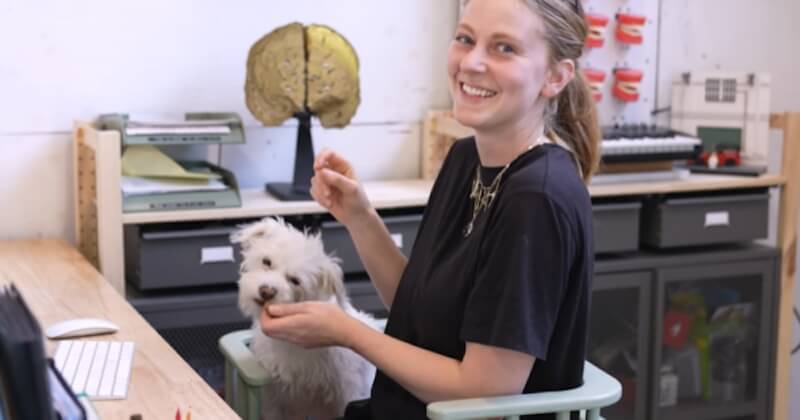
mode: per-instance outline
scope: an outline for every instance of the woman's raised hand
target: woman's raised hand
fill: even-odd
[[[324,150],[315,158],[314,167],[314,175],[311,179],[311,195],[317,202],[328,210],[338,221],[346,226],[369,212],[371,206],[361,185],[357,180],[351,164],[339,155],[330,150]]]

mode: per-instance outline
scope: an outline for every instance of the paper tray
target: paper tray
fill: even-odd
[[[188,170],[200,168],[207,168],[216,173],[222,175],[222,179],[229,188],[224,190],[158,193],[128,196],[123,196],[122,201],[123,213],[136,212],[201,209],[214,208],[241,207],[241,200],[237,182],[233,173],[223,168],[205,161],[181,161],[181,165]]]

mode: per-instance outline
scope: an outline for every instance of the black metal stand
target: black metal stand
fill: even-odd
[[[293,183],[266,183],[266,191],[282,201],[295,201],[312,200],[309,192],[310,186],[310,180],[313,175],[313,167],[314,155],[311,134],[311,122],[312,114],[307,112],[295,114],[299,122],[297,138]]]

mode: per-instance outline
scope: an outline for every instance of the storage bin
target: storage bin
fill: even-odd
[[[344,225],[334,221],[324,221],[321,225],[321,236],[326,252],[331,253],[342,260],[341,265],[345,274],[360,273],[365,271],[354,245]],[[411,215],[387,215],[382,218],[388,229],[396,246],[406,255],[410,254],[423,214],[413,214]]]
[[[186,226],[158,225],[151,227],[128,226],[125,230],[125,261],[127,281],[140,290],[153,290],[184,287],[192,287],[235,283],[238,279],[238,272],[241,261],[240,249],[238,245],[231,244],[229,237],[237,226],[211,225],[194,225]]]
[[[638,250],[639,242],[640,212],[642,205],[640,201],[593,203],[592,208],[593,213],[594,241],[594,249],[596,253],[630,252]]]
[[[645,201],[642,212],[641,239],[642,243],[651,247],[662,248],[715,244],[748,241],[767,237],[768,231],[768,210],[769,194],[767,190],[755,190],[723,192],[711,195],[662,196],[649,198]]]

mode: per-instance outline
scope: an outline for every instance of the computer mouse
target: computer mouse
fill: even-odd
[[[87,336],[114,333],[118,331],[119,327],[113,323],[104,319],[92,318],[79,318],[58,322],[48,327],[45,332],[46,336],[52,339]]]

